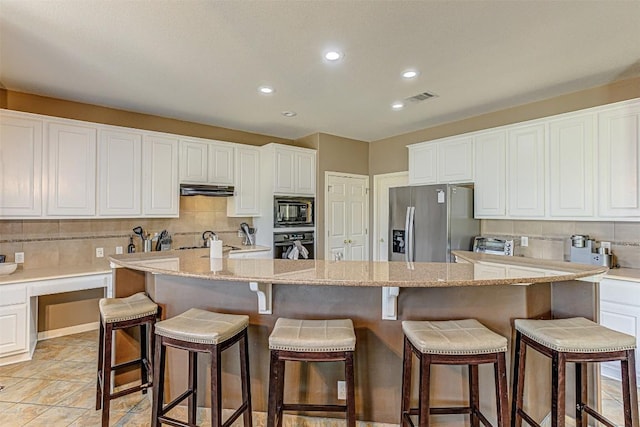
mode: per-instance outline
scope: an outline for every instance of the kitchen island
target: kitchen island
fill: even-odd
[[[352,318],[356,331],[356,408],[358,420],[391,423],[399,423],[402,358],[402,320],[433,320],[475,318],[509,339],[508,363],[512,358],[513,320],[517,318],[544,318],[578,316],[597,319],[597,283],[607,268],[568,263],[457,252],[458,263],[357,262],[351,261],[236,259],[210,259],[206,250],[174,254],[139,254],[114,256],[110,259],[115,266],[146,272],[146,289],[150,296],[163,307],[163,317],[171,317],[193,307],[236,314],[248,314],[250,318],[249,330],[253,407],[255,411],[266,411],[269,366],[268,337],[278,317],[305,318]],[[300,390],[288,397],[293,400],[334,402],[337,397],[337,381],[342,379],[340,365],[292,365],[287,372],[287,390]],[[439,366],[433,369],[432,403],[450,405],[464,402],[467,384],[463,367]],[[238,368],[230,356],[225,364],[225,386],[224,407],[233,408],[239,397]],[[175,352],[170,353],[169,390],[172,396],[185,386],[186,356]],[[483,410],[493,418],[493,372],[491,367],[480,366],[481,401]],[[397,320],[383,320],[383,301],[390,293],[397,302]],[[546,375],[528,376],[527,390],[546,390],[549,380]],[[540,420],[548,413],[548,405],[542,395],[540,401],[532,402],[534,416]],[[536,369],[548,369],[548,361],[532,353],[528,365]],[[206,369],[203,363],[201,380],[206,381]],[[455,422],[463,417],[441,416]],[[396,293],[380,291],[398,288]],[[206,405],[203,397],[199,404]]]

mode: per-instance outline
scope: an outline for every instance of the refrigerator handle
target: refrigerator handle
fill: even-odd
[[[409,261],[411,247],[410,238],[410,226],[412,218],[411,215],[411,211],[412,207],[408,206],[406,211],[405,224],[405,248],[404,255],[405,261]]]
[[[412,262],[415,261],[415,233],[414,229],[415,223],[415,207],[410,207],[409,231],[408,235],[409,235],[408,239],[409,244],[408,245],[408,250],[409,254],[408,257],[408,261]]]

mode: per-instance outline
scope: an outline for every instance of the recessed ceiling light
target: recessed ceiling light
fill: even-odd
[[[326,59],[330,61],[336,61],[342,58],[343,56],[344,55],[340,52],[336,51],[329,51],[324,54],[325,59]]]
[[[275,92],[275,91],[272,87],[268,86],[260,86],[258,90],[262,93],[265,94],[271,94]]]
[[[395,110],[399,110],[403,108],[404,107],[404,103],[400,102],[394,102],[391,106],[391,108]]]
[[[281,114],[286,117],[294,117],[298,114],[296,112],[292,111],[283,111]]]
[[[406,79],[410,79],[414,78],[418,76],[419,72],[415,70],[406,70],[402,73],[402,77]]]

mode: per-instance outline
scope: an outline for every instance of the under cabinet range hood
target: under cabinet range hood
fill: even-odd
[[[228,197],[234,195],[234,186],[211,185],[189,184],[180,184],[180,196],[194,196],[199,195],[213,197]]]

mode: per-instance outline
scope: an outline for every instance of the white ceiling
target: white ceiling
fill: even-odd
[[[426,128],[434,125],[640,75],[640,0],[561,1],[557,0],[402,1],[343,1],[89,0],[0,0],[0,83],[8,89],[293,139],[318,132],[371,141]],[[392,112],[390,103],[428,90],[440,97]],[[321,56],[329,47],[343,51],[346,57],[338,64],[327,64]],[[422,73],[412,81],[402,80],[400,72],[413,67]],[[257,93],[258,86],[271,84],[277,92],[267,96]],[[298,112],[294,119],[281,116],[286,109]]]

